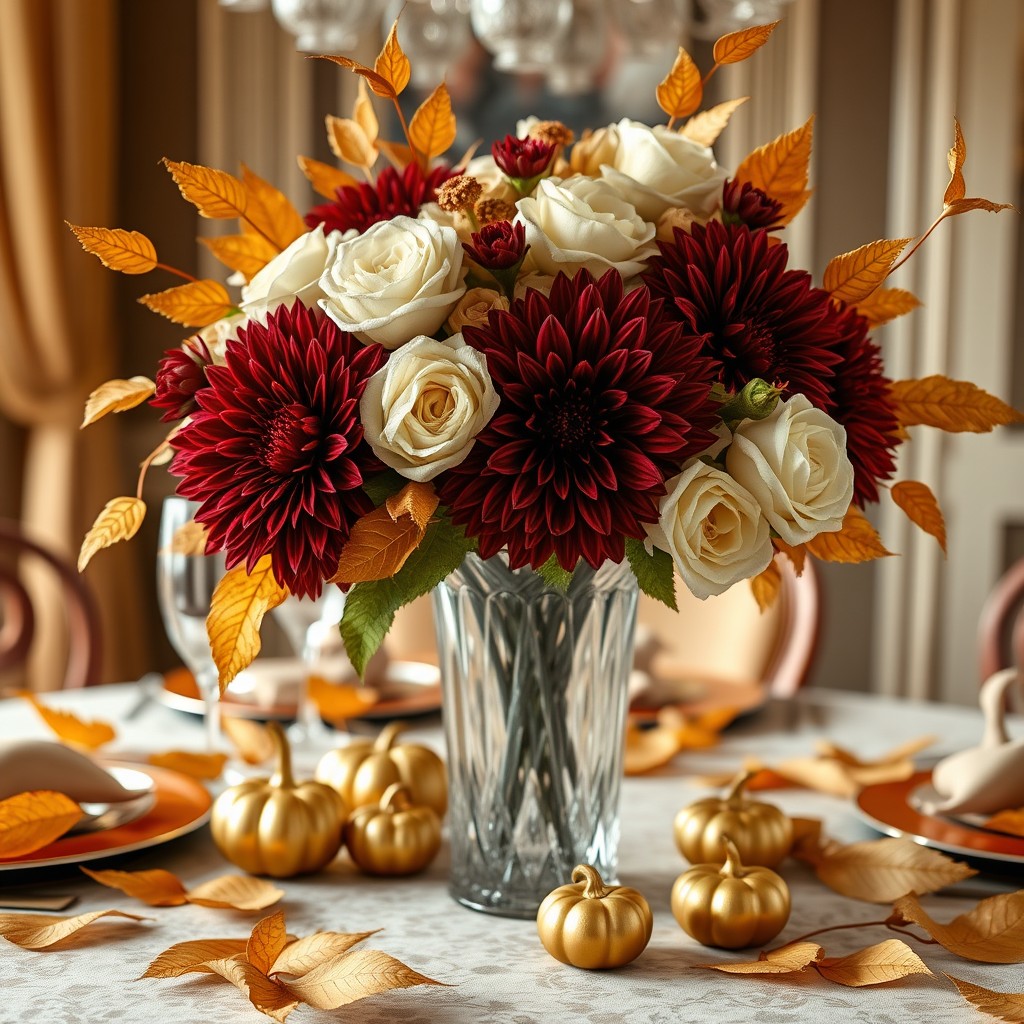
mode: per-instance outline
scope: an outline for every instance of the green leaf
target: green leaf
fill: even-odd
[[[675,593],[675,577],[672,559],[667,553],[657,548],[653,549],[653,554],[648,554],[642,541],[627,537],[625,544],[627,557],[640,588],[644,593],[674,610],[678,610]]]
[[[361,678],[370,658],[379,648],[391,626],[398,609],[430,591],[460,566],[466,554],[474,549],[476,542],[466,537],[462,528],[455,526],[443,516],[429,526],[421,542],[396,575],[388,579],[355,584],[348,593],[340,630],[350,660]]]
[[[381,506],[390,497],[397,493],[408,481],[395,471],[389,469],[384,472],[364,481],[362,487],[376,507]]]
[[[545,563],[536,570],[548,586],[563,592],[567,591],[573,578],[573,572],[562,568],[555,555],[552,555]]]

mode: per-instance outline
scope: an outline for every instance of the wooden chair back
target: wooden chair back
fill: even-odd
[[[996,671],[1016,665],[1024,669],[1024,558],[1008,569],[992,589],[982,609],[978,627],[979,683],[984,681]]]

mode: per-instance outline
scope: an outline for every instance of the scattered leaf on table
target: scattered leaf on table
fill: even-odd
[[[276,750],[269,731],[263,723],[232,716],[224,716],[222,720],[222,730],[235,746],[242,760],[251,765],[263,764],[273,758]]]
[[[93,556],[101,550],[123,540],[129,540],[136,534],[142,523],[146,512],[145,502],[135,496],[119,496],[108,501],[97,517],[83,540],[78,558],[77,567],[80,572],[84,571]]]
[[[790,855],[799,860],[814,864],[820,859],[824,842],[823,831],[823,824],[820,819],[802,818],[791,818],[792,832],[793,837],[791,846]]]
[[[336,724],[358,717],[374,706],[379,699],[379,692],[371,687],[331,683],[321,676],[313,674],[307,680],[307,691],[309,698],[316,706],[322,718]]]
[[[227,759],[227,755],[220,753],[202,753],[172,750],[162,753],[149,755],[147,759],[149,764],[183,773],[200,780],[212,781],[219,778]]]
[[[981,1011],[1010,1024],[1024,1024],[1024,993],[1004,993],[970,983],[946,974],[946,978],[953,983],[963,997]]]
[[[824,956],[824,949],[816,943],[808,941],[799,941],[776,949],[761,952],[757,961],[747,962],[733,962],[696,965],[702,968],[718,970],[726,973],[759,975],[774,974],[786,974],[802,972],[811,964],[821,960]]]
[[[942,924],[933,920],[921,906],[916,894],[908,894],[895,901],[892,923],[910,923],[917,924],[949,951],[964,958],[984,963],[1024,963],[1024,889],[1012,893],[998,895],[982,900],[970,911],[953,919],[949,924]]]
[[[889,750],[879,757],[871,759],[864,759],[843,747],[826,740],[818,741],[815,746],[820,755],[834,758],[852,766],[861,767],[892,765],[907,760],[935,743],[938,738],[933,735],[924,735],[904,742]]]
[[[38,790],[17,794],[0,802],[0,859],[19,857],[42,848],[60,837],[80,819],[82,812],[78,804],[62,793],[45,790]]]
[[[85,721],[69,711],[49,707],[32,694],[25,694],[26,699],[30,702],[47,725],[62,741],[91,750],[98,748],[116,738],[116,730],[109,724],[102,721]]]
[[[298,1005],[298,1001],[282,986],[268,978],[255,966],[247,961],[242,954],[225,959],[210,961],[207,965],[212,972],[219,975],[239,989],[250,1001],[254,1007],[277,1021],[284,1021],[287,1017]]]
[[[629,776],[643,774],[668,764],[681,749],[677,737],[677,730],[673,727],[657,724],[649,728],[643,728],[632,722],[627,722],[626,731],[624,761],[624,773]]]
[[[627,721],[625,748],[624,770],[627,775],[642,774],[667,764],[676,754],[686,749],[706,749],[719,743],[721,731],[735,719],[737,711],[731,708],[714,709],[695,716],[689,715],[670,705],[659,711],[654,725],[645,728],[632,718]]]
[[[1019,836],[1024,836],[1024,808],[1000,811],[985,821],[985,827],[991,829]]]
[[[875,903],[890,903],[907,893],[929,893],[977,874],[975,870],[960,862],[905,838],[886,838],[855,843],[831,849],[816,867],[818,878],[835,891],[849,897]]]
[[[288,982],[287,988],[293,995],[317,1009],[334,1009],[366,997],[392,990],[422,985],[438,985],[443,984],[417,972],[388,954],[372,950],[354,950],[319,965],[297,979]]]
[[[28,914],[8,913],[0,914],[0,936],[15,944],[27,949],[37,950],[52,948],[74,936],[99,918],[114,917],[135,921],[150,920],[140,916],[111,909],[91,912],[71,917],[58,917],[47,914]]]
[[[81,866],[82,871],[100,884],[122,891],[127,895],[140,900],[151,906],[164,907],[184,905],[187,901],[186,890],[179,878],[170,872],[162,869],[153,869],[131,872],[115,870],[102,870],[94,871]]]
[[[108,414],[130,410],[143,402],[154,393],[156,384],[145,376],[136,376],[129,379],[115,379],[107,381],[91,392],[85,406],[83,421],[81,427],[90,425]]]
[[[187,902],[208,907],[249,911],[261,910],[279,901],[284,895],[284,891],[276,887],[265,879],[247,875],[227,875],[208,881],[187,891]]]
[[[269,974],[274,964],[287,945],[287,937],[284,914],[279,911],[274,914],[262,919],[254,926],[246,947],[245,956],[249,963],[256,967],[264,974]]]
[[[930,970],[915,952],[903,940],[889,939],[842,957],[821,959],[815,966],[816,970],[828,980],[849,987],[860,987],[887,983],[915,974],[932,974]]]
[[[378,930],[354,933],[319,932],[293,942],[286,946],[267,973],[273,974],[304,975],[314,968],[345,953],[353,947],[376,933]]]
[[[151,962],[142,978],[174,978],[189,973],[213,973],[207,965],[210,961],[228,958],[240,954],[245,955],[247,947],[247,939],[210,939],[185,941],[175,944],[163,952]]]

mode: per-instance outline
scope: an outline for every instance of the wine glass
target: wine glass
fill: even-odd
[[[180,497],[171,497],[164,500],[160,521],[157,560],[157,588],[159,605],[165,629],[172,646],[194,677],[205,708],[205,725],[208,752],[215,753],[219,745],[220,719],[220,696],[218,674],[207,635],[206,620],[215,588],[225,573],[224,553],[211,554],[187,553],[187,547],[175,542],[180,530],[193,520],[199,504]]]

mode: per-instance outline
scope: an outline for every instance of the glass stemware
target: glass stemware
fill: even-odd
[[[198,504],[179,497],[164,499],[160,521],[157,560],[157,582],[158,602],[166,632],[173,648],[193,675],[204,703],[207,749],[211,754],[219,748],[220,712],[218,674],[207,635],[206,621],[215,587],[225,573],[224,555],[220,553],[211,555],[187,553],[187,547],[174,543],[181,529],[193,520]]]

